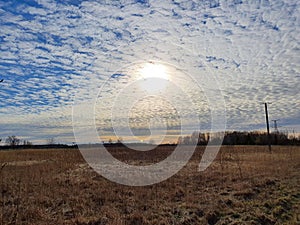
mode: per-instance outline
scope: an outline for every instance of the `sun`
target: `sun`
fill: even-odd
[[[140,73],[144,79],[151,78],[159,78],[167,80],[169,79],[166,66],[165,66],[161,64],[150,63],[146,63],[142,68],[140,72]]]
[[[154,63],[150,62],[152,63],[147,63],[143,65],[139,72],[139,73],[141,77],[141,87],[146,91],[150,93],[154,93],[163,91],[166,87],[170,78],[167,67],[161,64]]]

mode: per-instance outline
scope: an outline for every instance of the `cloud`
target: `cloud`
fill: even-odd
[[[264,117],[261,102],[270,101],[270,118],[282,118],[282,124],[299,123],[300,74],[299,61],[299,4],[297,0],[262,1],[254,2],[232,1],[144,1],[65,1],[40,0],[30,3],[10,1],[0,3],[1,14],[0,19],[0,76],[6,81],[1,84],[0,103],[3,124],[24,124],[29,117],[30,121],[25,130],[35,129],[39,130],[39,121],[49,121],[49,129],[40,128],[45,134],[61,124],[66,124],[65,131],[57,129],[57,134],[73,132],[70,127],[71,115],[65,108],[70,109],[75,95],[82,99],[95,97],[91,92],[100,88],[110,77],[115,78],[102,94],[102,103],[113,101],[116,94],[134,80],[134,77],[119,76],[132,63],[140,60],[154,60],[167,62],[185,71],[189,71],[200,82],[205,75],[215,76],[225,99],[227,113],[228,129],[256,129],[264,126]],[[186,82],[184,88],[195,104],[182,115],[186,116],[201,111],[203,118],[204,127],[208,127],[210,113],[207,103],[199,111],[199,102],[205,102],[205,94],[200,89],[198,96],[188,93],[198,87],[189,88],[190,82]],[[186,101],[174,89],[171,93],[178,102]],[[178,82],[184,81],[186,77],[182,74],[172,79]],[[3,135],[18,131],[18,129],[9,128]],[[109,115],[104,106],[102,106],[103,115]],[[25,132],[22,136],[31,136]],[[218,87],[212,84],[212,88]]]

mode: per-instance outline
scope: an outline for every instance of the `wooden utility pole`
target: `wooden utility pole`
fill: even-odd
[[[264,103],[265,107],[266,120],[267,128],[267,136],[269,149],[270,153],[272,151],[271,148],[271,139],[269,125],[268,110],[267,105],[268,103],[266,102]]]

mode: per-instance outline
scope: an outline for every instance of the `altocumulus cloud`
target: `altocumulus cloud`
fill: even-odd
[[[117,80],[118,76],[112,77],[120,68],[138,60],[154,59],[168,62],[178,66],[187,65],[196,71],[208,66],[217,78],[226,102],[228,129],[259,129],[263,127],[264,121],[263,107],[260,103],[266,101],[274,103],[270,106],[270,114],[273,119],[280,118],[283,126],[299,126],[300,109],[299,38],[299,0],[257,1],[192,1],[188,0],[162,1],[62,1],[39,0],[35,1],[0,1],[0,75],[5,81],[0,88],[0,111],[1,115],[0,136],[15,135],[23,136],[36,141],[45,139],[50,136],[60,137],[67,142],[73,142],[71,108],[75,94],[79,92],[82,99],[89,98],[91,90],[100,88],[108,78],[116,78],[103,93],[103,105],[105,98],[111,96],[126,84],[126,79],[121,76],[123,83]],[[209,110],[205,109],[202,113],[204,118],[209,118]],[[109,129],[105,123],[100,122],[105,129]],[[188,110],[182,114],[189,116]],[[204,125],[210,121],[203,120]],[[178,101],[182,101],[178,95]]]

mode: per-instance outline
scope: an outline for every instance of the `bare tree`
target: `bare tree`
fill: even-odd
[[[16,146],[20,144],[21,140],[20,139],[13,135],[14,136],[10,136],[6,139],[6,143],[11,146]]]
[[[23,145],[26,146],[32,146],[32,142],[31,142],[27,140],[23,140]]]
[[[54,138],[53,137],[48,139],[47,140],[47,145],[52,145],[56,144],[56,142]]]
[[[121,137],[120,137],[117,139],[117,143],[120,144],[123,142],[123,138]]]

